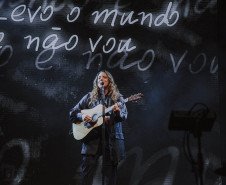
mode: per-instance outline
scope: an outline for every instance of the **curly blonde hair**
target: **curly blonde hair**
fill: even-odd
[[[93,82],[93,89],[91,93],[90,100],[89,104],[90,104],[94,101],[97,100],[99,91],[98,82],[98,77],[101,72],[106,73],[108,77],[109,81],[108,93],[111,97],[114,103],[116,103],[120,94],[116,84],[114,81],[113,77],[108,71],[104,70],[103,70],[99,72],[96,76]]]

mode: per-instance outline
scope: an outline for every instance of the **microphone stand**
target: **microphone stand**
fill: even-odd
[[[102,157],[103,155],[102,162],[102,185],[104,185],[104,169],[105,153],[105,108],[104,104],[105,100],[104,88],[102,85],[101,89],[101,93],[102,105],[102,115],[103,119],[102,130]]]
[[[196,126],[194,134],[195,137],[197,137],[198,151],[197,157],[198,165],[198,185],[203,185],[203,170],[204,164],[202,151],[201,142],[201,138],[202,134],[201,129],[201,124],[198,119],[196,122],[196,125],[194,126]]]

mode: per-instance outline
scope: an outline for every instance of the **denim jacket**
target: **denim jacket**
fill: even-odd
[[[124,136],[123,137],[122,126],[122,122],[127,119],[127,109],[123,100],[123,99],[122,95],[120,95],[117,102],[122,102],[121,106],[119,106],[120,111],[113,112],[112,110],[109,114],[106,115],[110,116],[110,125],[105,125],[108,127],[107,140],[107,146],[110,150],[112,159],[113,161],[118,162],[125,157]],[[100,97],[95,101],[90,104],[89,104],[91,93],[87,93],[79,102],[70,112],[70,119],[73,124],[78,121],[82,121],[82,115],[81,110],[86,109],[90,109],[95,107],[101,103],[101,99]],[[98,149],[99,143],[100,145],[101,133],[101,128],[102,126],[98,127],[92,130],[91,132],[97,132],[98,137],[83,143],[81,153],[87,155],[95,155]],[[114,103],[110,96],[106,95],[105,98],[105,106],[108,107],[112,105],[114,105]]]

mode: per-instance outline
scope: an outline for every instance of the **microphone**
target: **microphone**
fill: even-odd
[[[100,81],[99,84],[100,87],[99,87],[101,90],[102,96],[105,96],[104,95],[104,85],[103,87],[104,83],[103,81]],[[103,97],[101,98],[105,99]]]

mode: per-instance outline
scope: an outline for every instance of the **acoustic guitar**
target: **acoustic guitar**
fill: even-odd
[[[80,122],[72,123],[72,127],[73,135],[76,140],[84,140],[87,136],[93,129],[102,125],[103,124],[103,120],[102,113],[103,106],[104,105],[100,104],[95,107],[91,109],[87,109],[81,110],[81,112],[83,115],[87,115],[91,117],[92,119],[91,123],[89,124],[93,125],[93,126],[89,128],[87,127],[85,122],[84,121]],[[131,101],[135,101],[143,97],[143,94],[139,93],[134,95],[133,95],[125,99],[124,98],[124,103],[130,102]],[[116,104],[120,107],[122,103],[120,102],[119,102],[115,104],[105,109],[105,114],[111,111],[112,111],[112,109]]]

